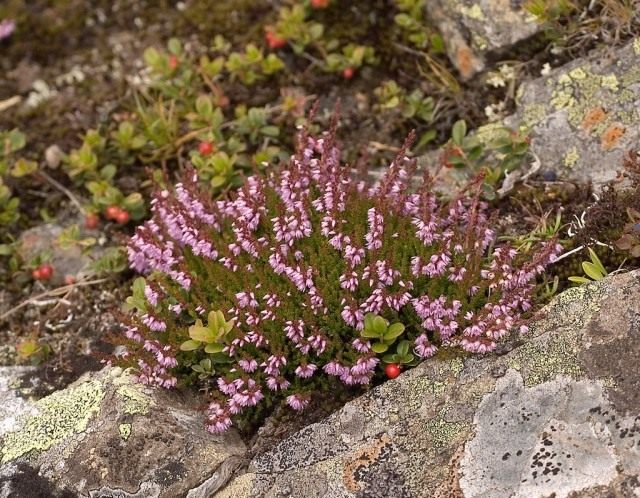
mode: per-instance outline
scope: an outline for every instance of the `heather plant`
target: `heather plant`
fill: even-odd
[[[481,176],[451,201],[440,200],[433,191],[428,173],[418,187],[410,184],[416,162],[407,156],[407,142],[380,182],[369,186],[341,162],[334,130],[314,138],[303,130],[298,137],[297,151],[286,165],[266,176],[248,177],[243,188],[226,199],[214,200],[199,187],[193,170],[172,189],[160,189],[152,202],[152,218],[136,230],[127,247],[130,266],[147,277],[137,282],[128,308],[135,310],[124,324],[125,351],[117,361],[134,368],[141,383],[171,388],[181,379],[216,379],[208,411],[208,429],[216,433],[230,428],[233,417],[248,415],[261,402],[282,399],[294,410],[301,411],[330,378],[350,386],[367,385],[387,361],[397,376],[397,363],[409,365],[434,355],[439,347],[454,347],[472,353],[489,353],[511,328],[522,324],[521,314],[530,309],[534,281],[561,249],[552,239],[520,261],[517,251],[508,244],[496,247],[491,212],[480,198]]]

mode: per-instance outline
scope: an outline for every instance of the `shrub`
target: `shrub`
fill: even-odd
[[[153,217],[137,230],[127,247],[131,267],[149,277],[138,280],[128,306],[137,310],[126,323],[127,350],[119,360],[124,366],[135,366],[140,382],[172,388],[182,376],[216,379],[217,389],[209,406],[209,431],[222,432],[232,424],[231,418],[263,401],[282,399],[294,410],[303,410],[314,393],[333,377],[348,385],[368,385],[382,362],[411,364],[433,355],[440,346],[457,347],[476,354],[491,351],[512,326],[522,325],[521,313],[530,309],[534,280],[555,257],[560,248],[553,240],[530,252],[525,263],[511,246],[494,247],[496,235],[491,227],[492,214],[480,197],[482,176],[451,201],[443,201],[434,194],[428,173],[415,189],[410,182],[416,163],[407,157],[407,142],[380,182],[371,187],[341,162],[334,130],[315,138],[301,131],[296,152],[287,165],[265,177],[248,177],[243,188],[225,200],[214,200],[198,187],[193,171],[171,190],[160,190],[152,202]]]

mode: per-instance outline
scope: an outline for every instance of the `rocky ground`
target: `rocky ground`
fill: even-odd
[[[496,353],[474,358],[438,356],[344,404],[342,398],[302,420],[273,415],[251,432],[211,435],[204,430],[201,396],[189,390],[162,392],[133,383],[126,372],[100,364],[101,355],[112,352],[104,337],[117,329],[117,311],[127,295],[131,274],[124,272],[85,278],[86,288],[67,284],[66,275],[82,281],[88,268],[125,233],[116,227],[82,233],[99,241],[88,250],[58,244],[61,232],[80,218],[62,190],[40,184],[23,192],[23,206],[30,215],[12,234],[25,261],[47,249],[57,270],[53,282],[29,284],[23,270],[17,270],[0,285],[0,416],[0,498],[43,497],[340,497],[591,498],[640,496],[640,379],[635,373],[640,354],[639,272],[629,271],[562,292],[532,317],[529,334],[513,334]],[[624,156],[636,147],[640,133],[640,35],[632,21],[615,29],[604,21],[588,35],[576,31],[565,48],[546,51],[549,32],[516,2],[438,0],[429,5],[429,19],[446,40],[447,63],[463,89],[457,98],[444,103],[452,109],[435,125],[438,145],[446,141],[444,130],[466,112],[474,136],[491,137],[499,126],[526,127],[532,160],[500,182],[504,232],[517,233],[541,202],[579,216],[593,203],[590,182],[596,195],[619,176]],[[0,129],[21,128],[31,136],[29,155],[41,157],[52,143],[68,150],[85,130],[108,122],[128,97],[139,73],[141,51],[174,35],[193,41],[249,27],[271,8],[268,1],[224,11],[223,2],[211,11],[211,18],[231,20],[224,29],[203,21],[202,2],[161,5],[140,0],[125,3],[35,2],[18,20],[35,34],[0,42]],[[351,88],[335,88],[325,74],[306,82],[328,110],[340,97],[346,105],[347,141],[360,144],[362,137],[373,132],[376,144],[390,144],[405,128],[358,116],[372,109],[361,96],[368,83],[385,78],[373,69]],[[499,61],[519,60],[521,77],[504,81],[506,96],[476,85],[480,76],[499,71]],[[25,359],[16,354],[16,344],[33,333],[54,353]],[[434,147],[421,158],[425,168],[438,161],[443,151]],[[499,116],[486,124],[485,107],[503,102]],[[460,180],[453,169],[442,181],[447,187]],[[605,2],[599,13],[604,20],[612,5]],[[141,182],[133,172],[123,183]],[[56,208],[56,218],[40,215]],[[564,276],[559,289],[570,287]],[[43,98],[41,105],[26,104]]]

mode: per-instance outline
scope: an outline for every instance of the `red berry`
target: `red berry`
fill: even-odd
[[[85,218],[85,228],[90,229],[95,229],[98,227],[99,221],[97,214],[93,213],[88,213]]]
[[[105,210],[105,217],[110,220],[115,220],[119,213],[122,211],[120,207],[116,205],[109,205]]]
[[[76,282],[76,278],[72,275],[66,275],[64,279],[65,284],[67,285],[71,285],[75,283]]]
[[[179,64],[179,60],[177,56],[172,54],[168,56],[168,65],[171,70],[175,70],[178,66]]]
[[[199,144],[198,150],[201,155],[206,156],[210,154],[214,151],[214,145],[209,141],[204,141]]]
[[[49,280],[51,277],[53,273],[53,268],[51,265],[47,264],[43,264],[35,271],[39,270],[39,273],[37,279],[42,280]]]
[[[115,219],[115,221],[119,224],[123,225],[129,222],[130,218],[130,216],[128,212],[124,210],[120,210]]]
[[[329,0],[311,0],[311,4],[312,8],[317,9],[323,9],[329,6]]]
[[[396,364],[392,363],[387,365],[386,364],[385,371],[386,374],[389,379],[394,379],[400,375],[401,371],[400,367]]]
[[[286,39],[282,38],[277,35],[272,31],[266,31],[265,36],[268,45],[270,49],[276,49],[284,47],[287,43]]]
[[[41,273],[40,268],[35,268],[37,269],[32,270],[32,278],[35,280],[41,280]]]
[[[349,67],[348,67],[343,70],[342,75],[345,79],[350,79],[354,76],[354,72],[353,68]]]

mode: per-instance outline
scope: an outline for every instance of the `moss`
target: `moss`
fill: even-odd
[[[68,437],[83,432],[86,428],[93,415],[99,411],[105,392],[102,384],[97,381],[89,381],[76,387],[57,392],[37,402],[36,406],[38,414],[27,418],[22,429],[6,435],[3,443],[1,464],[12,461],[21,456],[33,452],[41,452],[62,441]]]
[[[122,439],[126,441],[130,437],[132,430],[132,425],[129,423],[124,423],[119,425],[119,432]]]

